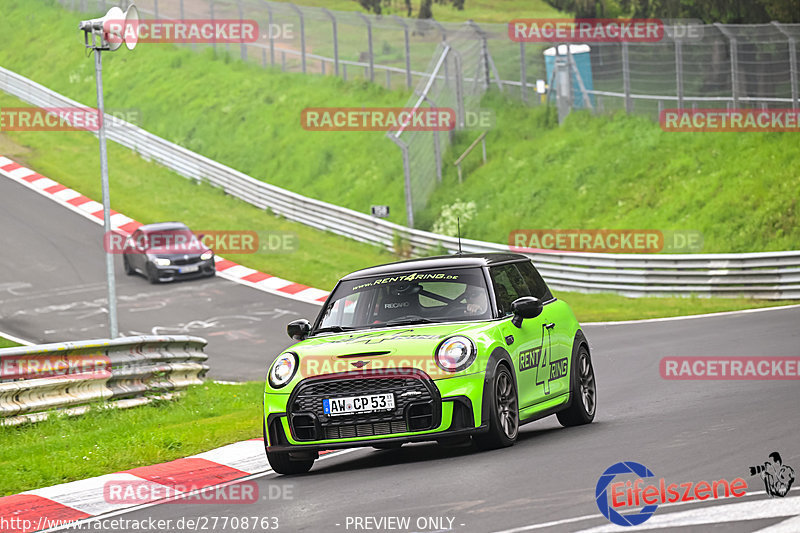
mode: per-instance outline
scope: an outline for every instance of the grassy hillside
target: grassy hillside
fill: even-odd
[[[445,183],[435,194],[428,210],[418,215],[418,226],[431,228],[443,207],[459,200],[476,202],[476,216],[462,225],[468,237],[506,242],[509,231],[516,228],[630,228],[699,230],[705,234],[705,252],[791,249],[800,247],[800,214],[796,199],[800,184],[800,151],[794,134],[666,133],[642,117],[596,117],[573,115],[562,128],[555,127],[553,114],[540,108],[526,108],[492,93],[484,104],[497,110],[498,126],[487,136],[489,163],[478,169],[476,153],[467,160],[465,182],[458,186],[452,162],[475,134],[460,135],[454,151],[445,155]],[[338,78],[284,74],[219,56],[162,45],[142,45],[133,52],[122,51],[104,55],[106,108],[135,108],[140,112],[142,127],[266,181],[310,196],[366,212],[371,204],[389,204],[396,222],[404,222],[403,184],[399,150],[380,133],[307,132],[298,123],[301,110],[310,106],[368,106],[403,105],[409,95],[360,82],[344,82]],[[92,61],[86,57],[75,27],[77,15],[59,9],[52,0],[8,0],[3,4],[6,30],[0,33],[0,63],[91,106],[95,103]]]

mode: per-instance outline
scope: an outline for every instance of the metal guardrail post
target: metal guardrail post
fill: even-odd
[[[630,114],[633,112],[633,108],[631,96],[630,71],[629,58],[629,43],[625,40],[622,44],[622,59],[623,81],[623,85],[626,113]]]
[[[307,73],[306,58],[306,45],[305,34],[304,17],[302,12],[299,7],[292,3],[287,3],[298,15],[300,23],[301,47],[301,69],[303,74]]]
[[[798,61],[797,54],[797,40],[783,28],[780,23],[772,21],[772,24],[775,25],[778,30],[787,37],[788,44],[789,60],[790,85],[791,89],[792,108],[796,109],[800,108],[798,101],[798,76],[797,65]]]
[[[358,11],[356,14],[360,16],[366,25],[367,31],[368,46],[369,64],[369,78],[371,82],[374,82],[374,62],[373,45],[372,26],[370,21],[368,17]]]
[[[332,25],[333,38],[334,56],[334,71],[336,76],[340,75],[339,74],[339,62],[338,39],[338,33],[337,22],[335,17],[332,12],[325,8],[322,8],[322,11],[330,18]]]
[[[410,62],[410,45],[409,30],[408,25],[399,17],[393,14],[393,18],[403,26],[404,32],[404,42],[405,58],[406,80],[407,89],[411,89],[412,85],[412,78]]]

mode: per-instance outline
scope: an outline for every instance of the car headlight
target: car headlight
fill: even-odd
[[[200,259],[205,261],[210,259],[214,256],[213,251],[209,250],[207,250],[201,254]]]
[[[469,367],[475,359],[477,351],[474,344],[469,338],[462,336],[454,336],[448,338],[441,342],[436,351],[435,356],[436,364],[443,370],[447,372],[459,372]]]
[[[155,257],[154,259],[153,257],[153,262],[158,266],[168,266],[171,264],[171,260],[167,258],[163,258]]]
[[[298,359],[296,354],[292,352],[286,352],[278,357],[273,363],[268,375],[269,382],[272,387],[277,389],[286,385],[294,376],[297,370],[298,364]]]

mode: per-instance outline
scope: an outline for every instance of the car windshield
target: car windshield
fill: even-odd
[[[492,318],[486,284],[482,270],[477,268],[428,271],[410,271],[344,281],[339,284],[323,310],[315,332],[332,331],[336,332],[394,325],[450,321],[476,320]]]
[[[145,237],[146,249],[149,251],[161,253],[180,253],[201,251],[204,247],[198,238],[187,228],[185,229],[157,230],[148,232]]]

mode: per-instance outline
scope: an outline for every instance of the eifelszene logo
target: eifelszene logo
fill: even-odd
[[[648,520],[655,512],[660,504],[682,502],[702,501],[710,499],[727,498],[731,496],[739,498],[746,494],[747,482],[742,478],[737,478],[732,481],[721,479],[710,482],[706,481],[677,483],[667,483],[664,478],[660,478],[657,483],[644,486],[644,478],[655,478],[654,473],[642,464],[630,461],[616,463],[608,468],[599,478],[596,487],[596,502],[601,513],[612,523],[622,526],[637,526]],[[613,482],[616,477],[626,475],[638,476],[633,480]],[[640,506],[643,506],[634,512],[626,512]]]
[[[779,452],[773,452],[768,456],[768,460],[761,465],[753,466],[749,466],[750,475],[754,476],[758,475],[763,479],[765,486],[766,493],[771,497],[784,497],[789,491],[795,479],[794,469],[790,466],[783,464]]]

